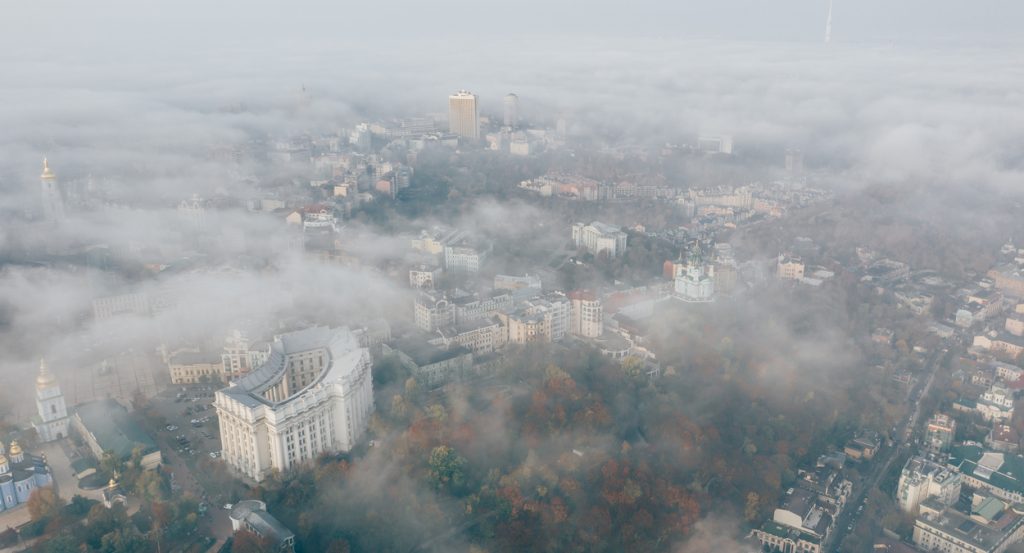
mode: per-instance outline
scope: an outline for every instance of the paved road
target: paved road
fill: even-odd
[[[840,546],[849,532],[848,528],[857,524],[861,513],[856,510],[864,501],[868,492],[877,486],[882,477],[887,474],[893,461],[907,448],[907,444],[913,447],[909,440],[918,425],[921,412],[921,399],[914,401],[913,397],[922,398],[927,397],[938,371],[944,365],[942,361],[948,357],[949,347],[943,347],[932,354],[926,365],[929,376],[923,387],[917,386],[908,391],[908,399],[914,402],[914,409],[911,415],[898,426],[895,437],[899,440],[895,447],[886,447],[875,457],[873,470],[860,486],[856,486],[843,511],[837,519],[835,529],[828,543],[822,550],[829,551],[833,544],[838,544],[833,551],[842,551]]]

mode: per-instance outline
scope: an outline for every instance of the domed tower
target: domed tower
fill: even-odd
[[[12,441],[10,447],[9,451],[10,455],[10,462],[16,465],[24,461],[24,453],[17,441]]]
[[[43,170],[40,177],[43,212],[45,219],[52,222],[59,223],[63,222],[65,218],[64,200],[56,176],[48,165],[48,160],[44,157],[43,166]]]
[[[46,362],[43,358],[40,362],[40,371],[36,381],[36,398],[38,417],[33,423],[41,442],[47,442],[65,438],[68,434],[69,419],[64,398],[56,379],[49,371]]]

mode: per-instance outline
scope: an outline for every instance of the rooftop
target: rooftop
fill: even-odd
[[[974,547],[987,551],[995,548],[1024,522],[1024,518],[1014,510],[1004,509],[1004,504],[998,500],[986,501],[977,507],[973,516],[944,505],[933,498],[922,503],[923,513],[916,521],[916,525],[932,528]]]
[[[294,533],[266,511],[265,504],[257,500],[241,500],[232,507],[230,516],[233,520],[242,521],[253,528],[260,536],[274,540],[279,544],[290,539],[294,539]]]
[[[127,409],[116,401],[112,399],[105,399],[79,405],[75,411],[77,416],[93,435],[102,450],[110,451],[123,458],[130,457],[135,447],[141,447],[144,454],[158,450],[157,445],[150,435],[135,421],[130,417]]]
[[[967,445],[952,448],[949,465],[956,468],[962,473],[987,482],[996,487],[1014,493],[1024,493],[1024,484],[1021,480],[1024,475],[1024,458],[1014,455],[992,452],[987,452],[980,447]]]

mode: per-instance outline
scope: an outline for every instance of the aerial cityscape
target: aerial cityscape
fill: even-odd
[[[0,371],[0,551],[56,553],[664,552],[675,553],[1024,553],[1024,52],[1018,35],[1024,4],[815,0],[690,2],[480,4],[464,0],[356,2],[226,3],[40,0],[8,3],[0,26]]]

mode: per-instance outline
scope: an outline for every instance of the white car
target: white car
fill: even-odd
[[[233,504],[231,503],[227,503],[223,505],[223,508],[226,510],[230,510],[233,508]]]

